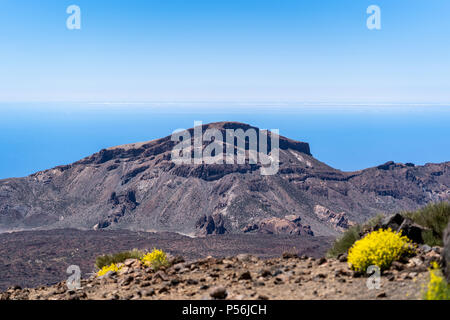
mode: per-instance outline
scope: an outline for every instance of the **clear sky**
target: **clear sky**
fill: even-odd
[[[101,0],[0,0],[0,101],[136,101],[235,100],[354,101],[427,102],[450,103],[450,1],[446,0],[305,0],[131,0],[127,1]],[[73,3],[81,7],[81,30],[67,30],[66,25],[66,8]],[[381,30],[367,30],[367,6],[375,4],[381,7]]]

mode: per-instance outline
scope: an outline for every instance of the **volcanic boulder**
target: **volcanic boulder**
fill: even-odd
[[[243,229],[244,233],[255,231],[265,234],[288,235],[306,235],[315,236],[310,226],[300,224],[300,218],[298,217],[294,218],[294,221],[290,220],[286,218],[280,218],[275,217],[271,218],[264,219],[258,223],[254,224],[250,224]],[[293,216],[287,216],[291,218]]]
[[[196,224],[196,235],[201,236],[209,235],[214,234],[223,234],[227,233],[227,231],[224,225],[224,219],[221,213],[213,215],[205,216],[207,215],[205,215],[199,218]]]

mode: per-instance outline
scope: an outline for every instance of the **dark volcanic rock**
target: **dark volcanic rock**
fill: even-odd
[[[224,226],[224,219],[222,215],[221,214],[217,214],[213,216],[206,216],[206,215],[202,217],[197,221],[196,226],[197,231],[196,234],[201,236],[215,234],[224,234],[228,232]]]
[[[255,224],[250,224],[244,227],[242,230],[244,233],[252,232],[253,231],[258,230],[259,226],[258,224],[254,223]]]
[[[394,231],[400,232],[414,242],[419,244],[423,244],[424,242],[422,235],[425,230],[425,228],[421,226],[416,224],[410,219],[405,217],[398,213],[385,217],[378,225],[373,228],[376,229],[380,228],[387,229],[389,228]]]
[[[390,228],[390,229],[394,230],[398,230],[399,228],[402,224],[405,219],[401,214],[397,213],[392,215],[391,215],[384,218],[381,222],[381,228],[386,229]]]
[[[406,236],[415,243],[421,244],[425,243],[422,237],[422,234],[425,229],[422,227],[418,225],[413,223],[413,221],[409,219],[405,219],[402,223],[400,227],[398,229],[399,232],[402,232],[402,235]]]

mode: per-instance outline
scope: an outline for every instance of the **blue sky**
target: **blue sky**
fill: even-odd
[[[74,0],[0,0],[0,101],[186,101],[191,100],[312,101],[419,102],[450,103],[450,18],[450,1],[400,0],[393,1],[371,0],[314,0],[164,0],[96,1]],[[381,6],[382,29],[369,31],[366,27],[366,8],[372,4]],[[82,30],[66,29],[66,8],[73,3],[81,7]]]

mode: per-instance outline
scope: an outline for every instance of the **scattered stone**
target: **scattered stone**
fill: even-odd
[[[161,294],[162,293],[170,292],[169,291],[169,287],[166,283],[164,286],[160,288],[158,292]]]
[[[277,276],[283,273],[284,272],[280,269],[276,269],[272,274],[272,276]]]
[[[282,258],[285,259],[291,259],[298,258],[298,255],[294,253],[286,252],[285,251],[282,255]]]
[[[272,275],[271,271],[267,269],[261,269],[259,273],[262,277],[268,277]]]
[[[414,257],[410,259],[406,265],[407,268],[410,269],[411,269],[422,266],[423,265],[423,261],[418,257]]]
[[[185,267],[183,263],[180,263],[176,264],[172,266],[175,271],[179,271],[183,268]]]
[[[316,261],[316,265],[320,266],[321,265],[327,262],[327,259],[324,257],[322,257]]]
[[[401,271],[405,269],[405,265],[397,261],[393,261],[391,265],[391,269],[395,269],[396,270]]]
[[[198,283],[198,281],[194,279],[187,279],[186,282],[186,284],[191,285],[197,285]]]
[[[419,249],[423,251],[421,252],[427,253],[433,249],[428,245],[426,244],[419,246]]]
[[[320,273],[316,275],[313,278],[314,281],[320,281],[326,278],[327,276],[326,274]]]
[[[384,292],[380,292],[382,293],[378,293],[376,297],[379,298],[386,298],[387,296],[388,295]]]
[[[252,278],[251,273],[249,271],[246,271],[242,272],[238,278],[238,280],[251,280]]]
[[[276,277],[274,280],[274,284],[279,285],[279,284],[283,284],[284,283],[283,279],[279,278],[281,277]]]
[[[141,295],[146,297],[151,296],[153,296],[155,294],[155,290],[152,288],[148,288],[150,289],[144,290],[141,291]]]
[[[128,267],[124,267],[120,269],[119,272],[120,275],[127,274],[131,272],[132,272],[132,268]]]
[[[210,293],[210,296],[215,299],[224,299],[226,298],[228,294],[226,289],[223,287],[219,286],[212,289]]]
[[[347,262],[348,257],[347,253],[343,253],[345,254],[340,254],[338,258],[338,261],[341,262]]]
[[[159,278],[164,281],[168,281],[168,277],[167,276],[164,272],[160,271],[159,271],[155,273],[154,278]]]
[[[180,280],[175,278],[176,279],[171,279],[170,281],[170,285],[173,286],[177,286],[180,282]]]
[[[134,277],[130,275],[129,275],[119,282],[119,285],[124,286],[126,286],[130,284],[134,279]]]
[[[144,287],[142,288],[146,287],[149,287],[151,285],[150,281],[144,281],[140,283],[140,287]]]
[[[441,248],[437,246],[433,246],[432,249],[432,251],[436,252],[437,254],[441,254]]]
[[[334,271],[334,275],[335,277],[346,276],[348,275],[348,272],[342,269],[338,269]]]
[[[247,254],[238,254],[236,257],[237,260],[241,262],[250,262],[254,259],[253,258],[251,255]]]
[[[127,259],[126,261],[125,259],[124,265],[128,267],[130,267],[138,261],[137,259]]]
[[[183,263],[185,262],[185,259],[181,256],[177,255],[179,256],[172,257],[174,258],[169,258],[169,261],[171,265],[173,265]]]

